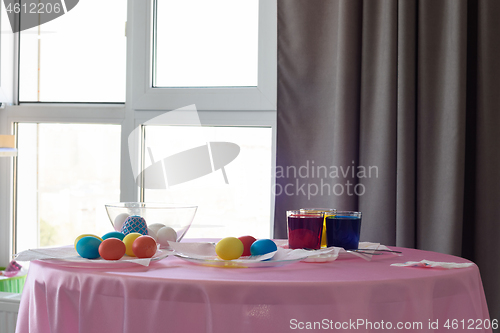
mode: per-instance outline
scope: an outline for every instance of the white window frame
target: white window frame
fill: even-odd
[[[135,110],[171,110],[195,103],[198,110],[261,110],[276,111],[276,103],[277,65],[276,60],[277,55],[277,9],[276,0],[259,0],[258,70],[258,87],[225,87],[203,88],[156,88],[152,87],[153,77],[152,37],[153,21],[153,0],[144,0],[134,2],[135,21],[132,26],[131,33],[135,44],[133,76],[133,106]]]
[[[18,62],[19,38],[18,33],[13,34],[12,40],[4,35],[0,41],[1,58],[0,79],[1,84],[0,89],[7,92],[13,103],[0,110],[0,134],[13,133],[14,123],[20,122],[45,123],[120,124],[121,128],[120,201],[140,201],[140,191],[136,185],[131,166],[128,148],[128,138],[135,128],[163,112],[193,104],[197,107],[201,123],[207,126],[249,126],[268,127],[272,129],[272,171],[275,167],[276,147],[276,102],[277,80],[277,0],[259,0],[259,74],[257,87],[215,88],[151,88],[151,28],[152,0],[128,0],[127,27],[127,69],[126,100],[125,104],[68,104],[28,103],[19,105],[18,90],[11,87],[18,87]],[[13,209],[13,186],[14,164],[12,158],[0,158],[0,266],[6,266],[13,255],[13,234],[14,230]],[[273,234],[274,206],[274,198],[271,197],[270,227]],[[141,151],[134,151],[131,158],[140,164]],[[138,135],[134,140],[138,148],[141,139]],[[274,189],[274,178],[271,183]],[[7,78],[8,84],[3,84]]]

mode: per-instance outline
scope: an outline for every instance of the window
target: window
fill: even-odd
[[[258,72],[258,0],[182,0],[157,0],[156,7],[155,60],[153,69],[154,87],[216,87],[257,86]]]
[[[104,203],[115,201],[189,201],[200,206],[188,237],[222,237],[228,235],[252,234],[258,237],[271,237],[274,200],[272,196],[276,125],[276,0],[204,0],[197,4],[199,12],[209,10],[204,6],[210,1],[222,18],[232,18],[219,26],[220,30],[209,31],[202,15],[189,23],[196,29],[190,32],[178,26],[172,35],[173,23],[167,18],[187,4],[193,7],[196,1],[150,0],[110,0],[105,3],[85,0],[64,15],[37,28],[19,33],[21,39],[1,37],[1,51],[13,47],[20,56],[11,58],[9,67],[2,57],[2,77],[9,77],[4,69],[11,70],[15,89],[11,99],[13,103],[0,112],[0,132],[17,134],[19,154],[17,160],[0,159],[0,219],[12,222],[0,224],[0,267],[14,253],[28,247],[68,244],[76,233],[109,231],[110,225],[104,210]],[[221,169],[201,177],[160,190],[138,187],[133,169],[171,155],[173,149],[179,152],[217,141],[223,141],[239,145],[240,154],[224,167],[227,184]],[[167,125],[146,124],[161,113],[195,104],[201,122],[197,124],[181,122]],[[175,44],[176,38],[189,38],[184,33],[203,38],[216,37],[205,45],[195,45],[195,49],[206,49],[205,53],[198,50],[195,58],[177,57],[172,50],[184,47]],[[221,74],[224,70],[227,75],[216,77],[209,71],[201,72],[209,61]],[[184,66],[199,66],[189,77]],[[226,30],[238,31],[240,42]],[[89,7],[100,8],[96,13],[89,14]],[[17,181],[14,185],[10,181],[15,172]],[[17,190],[15,203],[11,194]],[[177,76],[171,72],[180,68]],[[181,67],[180,60],[188,60]]]
[[[102,203],[119,201],[120,193],[120,125],[82,124],[18,123],[18,155],[17,207],[17,222],[16,245],[18,251],[39,247],[66,245],[80,234],[93,233],[103,234],[109,231],[111,226]]]
[[[262,110],[271,111],[276,110],[277,58],[277,9],[275,0],[255,0],[227,1],[220,0],[198,1],[203,4],[209,3],[214,5],[213,9],[219,9],[223,12],[216,17],[232,17],[224,19],[221,24],[234,25],[234,18],[245,9],[245,22],[249,25],[244,27],[236,26],[236,31],[245,31],[244,35],[235,37],[219,35],[214,28],[208,37],[198,31],[205,29],[206,18],[198,7],[191,8],[193,14],[184,12],[182,6],[173,7],[174,0],[135,1],[133,11],[138,14],[132,32],[134,42],[132,74],[133,78],[131,102],[135,110],[171,110],[194,104],[200,110],[230,110]],[[210,78],[210,72],[205,71],[206,64],[197,59],[205,53],[214,54],[218,57],[217,61],[223,62],[224,49],[219,45],[230,43],[244,47],[242,53],[250,73],[254,72],[253,58],[255,54],[255,34],[257,34],[257,79],[256,86],[245,86],[254,84],[254,74],[248,74],[249,79],[233,80],[229,76],[234,70],[223,70],[228,76],[221,81]],[[183,59],[179,67],[182,71],[171,77],[174,81],[168,80],[170,64],[163,63],[163,57],[167,56],[171,57],[178,56]],[[172,27],[173,31],[165,31],[169,25],[164,22],[169,16],[198,17]],[[204,38],[202,46],[188,43],[180,44],[174,37],[187,36],[196,26],[193,38]],[[191,62],[200,67],[195,71],[187,67]],[[255,13],[258,9],[258,29],[254,29],[255,25]],[[201,6],[197,1],[189,0],[185,3]],[[188,54],[182,54],[183,50],[186,46],[190,47]],[[169,6],[180,12],[168,13]],[[185,84],[191,87],[182,89],[177,87]],[[207,73],[204,79],[198,71]],[[232,63],[241,64],[242,58]],[[162,87],[162,85],[171,85],[174,87]],[[240,39],[237,43],[230,39]],[[190,30],[183,27],[189,24]],[[187,65],[184,64],[184,59],[188,60]],[[224,68],[228,68],[228,64],[224,64]],[[239,6],[233,4],[242,2]]]
[[[21,32],[20,45],[20,94],[19,98],[21,102],[125,102],[125,77],[126,45],[125,29],[126,13],[126,3],[122,0],[87,0],[79,2],[75,8],[56,19],[36,27]]]
[[[272,128],[252,127],[145,126],[145,145],[148,149],[146,168],[174,154],[182,154],[214,142],[232,143],[239,146],[239,153],[234,160],[224,166],[224,170],[214,170],[205,176],[194,178],[198,175],[195,168],[192,181],[170,186],[169,182],[175,179],[175,172],[167,172],[167,189],[145,189],[145,201],[160,202],[173,202],[192,203],[198,205],[198,210],[193,224],[188,234],[191,238],[252,235],[259,238],[269,238],[271,234],[270,225],[271,211],[270,207],[271,179],[270,174],[272,143]],[[158,176],[145,174],[145,184],[158,182]],[[201,155],[194,163],[198,165],[205,163],[209,165],[210,161],[201,161],[205,157]],[[164,142],[177,142],[174,147],[166,147]],[[212,144],[212,155],[215,148]]]

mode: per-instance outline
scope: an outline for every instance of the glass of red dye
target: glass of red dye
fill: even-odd
[[[323,228],[324,212],[318,212],[299,210],[291,210],[287,212],[288,238],[289,248],[294,249],[320,249]]]
[[[301,212],[323,212],[324,214],[324,218],[322,235],[321,244],[321,248],[326,248],[327,246],[326,233],[326,219],[328,216],[332,216],[336,214],[336,209],[330,208],[303,208],[302,207]]]

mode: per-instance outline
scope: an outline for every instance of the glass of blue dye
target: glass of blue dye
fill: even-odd
[[[327,216],[325,219],[326,230],[327,246],[329,247],[333,246],[337,247],[341,247],[348,250],[358,249],[361,226],[361,220],[362,216],[361,212],[347,211],[338,211],[332,216]]]

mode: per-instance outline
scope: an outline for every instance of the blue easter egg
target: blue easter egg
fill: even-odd
[[[277,246],[272,240],[268,239],[261,239],[256,241],[251,245],[250,249],[251,255],[262,255],[275,251],[277,251]]]
[[[125,235],[135,232],[139,233],[143,235],[148,235],[147,225],[145,220],[142,216],[132,215],[134,216],[130,216],[125,220],[121,229],[121,232]]]
[[[122,242],[125,235],[125,234],[116,231],[112,231],[107,233],[101,237],[103,241],[104,240],[110,238],[116,238],[121,240]]]
[[[87,236],[82,238],[77,242],[76,249],[77,252],[81,257],[89,259],[95,259],[100,257],[99,251],[99,247],[102,241],[97,238],[91,236]]]

